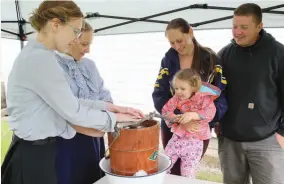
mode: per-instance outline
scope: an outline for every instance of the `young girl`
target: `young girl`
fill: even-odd
[[[199,74],[194,69],[184,69],[177,72],[173,79],[173,83],[175,94],[165,105],[161,113],[173,121],[166,121],[167,126],[172,129],[173,135],[166,147],[164,152],[172,159],[172,165],[168,172],[169,174],[172,167],[179,157],[181,160],[181,175],[190,178],[195,178],[195,173],[200,161],[203,149],[203,140],[210,139],[211,137],[211,133],[208,124],[214,117],[216,112],[216,108],[213,101],[220,95],[220,89],[210,84],[201,81]],[[198,132],[193,132],[194,128],[190,122],[193,121],[198,121],[200,124]],[[179,111],[183,114],[175,114],[176,111]]]

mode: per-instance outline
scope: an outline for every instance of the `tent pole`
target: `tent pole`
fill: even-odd
[[[142,22],[150,22],[149,19],[177,12],[182,11],[189,9],[206,9],[227,10],[232,10],[232,8],[226,7],[209,6],[206,4],[194,4],[189,6],[188,6],[160,13],[151,15],[149,16],[139,18],[121,17],[117,16],[101,15],[98,13],[92,13],[88,14],[85,18],[87,19],[90,18],[101,17],[117,19],[121,19],[130,20],[125,22],[124,22],[104,27],[97,29],[94,30],[94,33],[108,29],[117,27],[141,21]],[[233,18],[232,14],[231,16],[226,16],[201,22],[195,23],[191,23],[191,27],[196,27],[202,25],[211,23],[226,20]],[[271,12],[272,10],[284,7],[284,4],[278,4],[280,5],[270,6],[272,7],[263,8],[262,11],[263,13],[282,14],[284,14],[284,12],[282,11],[277,11]],[[152,20],[150,21],[156,23],[160,23],[167,24],[167,21],[156,20]]]
[[[228,7],[214,6],[210,6],[207,4],[194,4],[189,6],[188,6],[163,12],[161,13],[155,14],[148,16],[139,18],[127,17],[120,16],[104,15],[100,15],[98,12],[94,13],[88,13],[86,17],[85,16],[86,19],[91,18],[98,18],[100,17],[114,19],[128,20],[128,21],[108,26],[100,28],[94,30],[94,33],[108,29],[113,28],[132,23],[139,22],[148,22],[164,24],[168,24],[169,21],[155,20],[151,19],[153,18],[177,12],[182,11],[189,9],[211,9],[227,11],[232,11],[236,8]],[[27,37],[26,36],[33,33],[33,31],[28,33],[25,33],[24,29],[25,24],[30,23],[23,19],[20,10],[19,0],[15,0],[17,16],[17,21],[1,21],[1,23],[18,23],[19,33],[19,34],[14,33],[7,30],[0,29],[3,33],[4,32],[12,34],[17,35],[19,39],[21,42],[21,47],[22,49],[24,45],[24,41],[25,41]],[[198,27],[198,26],[221,21],[229,19],[230,19],[234,16],[224,16],[226,17],[222,17],[205,21],[195,23],[191,23],[192,28],[193,27]],[[284,4],[280,4],[278,5],[265,8],[262,9],[263,13],[276,14],[280,15],[284,15],[284,11],[275,11],[274,9],[284,8]]]
[[[24,41],[22,39],[21,41],[21,51],[23,49],[24,45]]]
[[[21,51],[22,50],[24,46],[24,42],[26,39],[25,31],[24,30],[24,26],[26,23],[26,22],[22,17],[22,15],[20,9],[19,1],[17,0],[15,0],[16,11],[17,13],[17,17],[19,32],[19,39],[21,43],[20,42],[21,47]]]

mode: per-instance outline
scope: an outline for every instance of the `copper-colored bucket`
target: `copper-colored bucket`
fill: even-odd
[[[113,144],[110,144],[113,142],[114,138],[111,133],[108,133],[108,140],[109,146],[112,145],[109,149],[110,153],[110,162],[112,173],[125,176],[133,176],[137,171],[142,170],[146,171],[148,175],[158,172],[158,157],[157,157],[159,146],[159,123],[154,120],[150,120],[142,123],[143,128],[133,129],[121,129],[120,134]]]

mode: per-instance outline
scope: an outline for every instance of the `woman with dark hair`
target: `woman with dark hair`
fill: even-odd
[[[190,26],[187,21],[181,18],[178,18],[171,21],[167,26],[165,34],[171,46],[163,58],[161,64],[159,73],[152,96],[155,108],[160,114],[163,107],[174,94],[174,91],[171,86],[171,82],[174,76],[180,69],[193,68],[200,74],[202,80],[210,83],[218,87],[222,90],[226,86],[226,81],[222,74],[222,68],[219,63],[219,59],[215,53],[211,49],[201,46],[194,37],[192,28]],[[211,123],[210,121],[210,127],[213,128],[215,122],[218,122],[224,115],[227,109],[227,103],[222,93],[214,102],[217,109],[216,115]],[[163,147],[165,148],[173,134],[163,120],[161,123],[161,132]],[[180,161],[177,161],[172,169],[171,174],[180,175]],[[204,154],[209,144],[209,140],[204,140],[203,153]],[[195,122],[195,130],[191,131],[198,131],[198,122]],[[174,113],[179,114],[181,113],[177,108]]]

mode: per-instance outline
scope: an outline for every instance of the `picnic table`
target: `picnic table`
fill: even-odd
[[[174,183],[183,184],[221,184],[219,183],[213,182],[201,180],[196,180],[198,179],[193,180],[188,178],[174,175],[167,174],[166,176],[163,184],[176,184]],[[98,181],[93,184],[111,184],[108,181],[106,176],[102,178]]]

